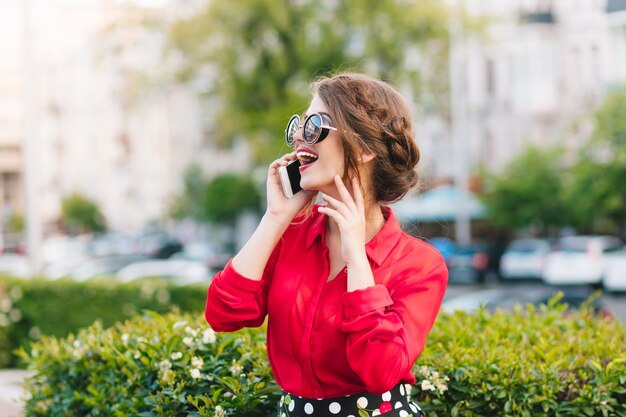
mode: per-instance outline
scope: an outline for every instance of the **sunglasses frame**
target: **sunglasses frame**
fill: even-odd
[[[291,147],[295,143],[294,134],[300,129],[305,127],[312,117],[317,116],[321,120],[321,125],[319,128],[320,133],[312,140],[307,140],[306,133],[306,128],[303,133],[303,140],[306,144],[311,145],[323,141],[328,135],[331,130],[337,131],[337,128],[330,125],[330,115],[325,112],[316,112],[309,115],[304,119],[304,123],[300,124],[301,119],[299,115],[295,114],[290,118],[285,131],[285,138],[287,145]],[[297,128],[293,133],[290,141],[289,134],[290,128],[294,120],[297,120]]]

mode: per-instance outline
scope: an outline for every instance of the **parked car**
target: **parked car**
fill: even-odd
[[[548,255],[542,278],[547,284],[589,284],[600,285],[607,269],[609,256],[623,247],[623,242],[614,236],[571,236],[562,238],[557,241],[554,251]]]
[[[212,271],[217,271],[223,269],[229,260],[231,255],[214,243],[207,240],[197,240],[189,242],[185,245],[182,251],[172,255],[171,259],[180,259],[196,261],[203,263],[208,268]]]
[[[120,281],[125,282],[152,277],[159,277],[169,279],[178,284],[203,283],[209,284],[211,276],[209,271],[201,262],[178,259],[168,259],[162,260],[154,259],[152,260],[142,261],[131,264],[123,268],[116,274]]]
[[[551,245],[549,241],[544,239],[524,238],[526,239],[516,239],[509,243],[500,261],[500,277],[504,279],[541,279],[546,259],[551,250]]]
[[[498,280],[498,268],[501,251],[494,245],[476,242],[468,245],[458,245],[455,249],[453,253],[449,255],[447,262],[450,282],[467,283],[492,282]]]
[[[73,270],[66,275],[79,281],[81,281],[106,276],[113,276],[121,269],[128,265],[147,259],[145,256],[139,255],[116,255],[114,256],[109,256],[89,259],[81,263]]]
[[[624,248],[610,255],[604,277],[603,282],[604,289],[608,291],[626,291],[626,246]]]
[[[583,304],[589,300],[594,311],[605,317],[613,317],[613,314],[600,297],[592,298],[593,292],[590,288],[578,286],[572,287],[553,287],[541,285],[516,285],[504,287],[477,291],[445,298],[441,309],[446,312],[463,311],[470,312],[477,309],[482,305],[489,311],[512,311],[516,306],[535,305],[533,306],[545,305],[559,293],[563,294],[558,303],[567,305],[569,310],[580,309]]]
[[[4,274],[15,277],[20,278],[28,278],[32,276],[31,266],[27,257],[25,256],[13,253],[8,254],[0,255],[0,274]]]

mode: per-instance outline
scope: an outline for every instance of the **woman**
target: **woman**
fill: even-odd
[[[213,280],[208,292],[205,316],[215,331],[234,331],[243,327],[260,326],[268,315],[267,350],[274,376],[284,392],[280,401],[279,416],[355,416],[359,415],[422,416],[418,406],[408,400],[408,386],[416,381],[410,370],[422,350],[439,309],[447,284],[447,271],[443,259],[431,246],[402,232],[388,204],[401,198],[417,181],[415,168],[420,156],[414,140],[409,107],[398,92],[386,83],[362,74],[345,73],[313,82],[313,98],[303,120],[294,115],[286,131],[286,142],[296,150],[271,163],[268,171],[267,188],[267,209],[257,229],[243,248]],[[291,198],[284,197],[277,170],[296,158],[300,160],[301,190]],[[310,206],[319,192],[325,204]]]

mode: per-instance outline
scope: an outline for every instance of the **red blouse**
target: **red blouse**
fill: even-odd
[[[328,249],[325,243],[326,217],[314,208],[313,214],[299,224],[293,222],[275,248],[267,264],[261,282],[238,275],[230,263],[215,276],[208,291],[205,317],[215,331],[234,331],[244,327],[259,327],[268,315],[267,342],[268,357],[275,377],[282,389],[292,394],[312,398],[328,398],[361,392],[384,393],[399,382],[416,383],[411,368],[421,352],[440,307],[447,283],[447,270],[442,256],[432,247],[420,240],[403,233],[391,210],[387,212],[387,219],[382,229],[365,247],[377,285],[347,293],[347,274],[344,268],[333,280],[327,282],[329,271]]]

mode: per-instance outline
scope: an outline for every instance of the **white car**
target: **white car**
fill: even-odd
[[[608,263],[607,269],[605,273],[603,282],[604,288],[608,291],[626,291],[626,247],[610,256]]]
[[[166,259],[162,260],[156,259],[137,262],[131,264],[119,270],[116,275],[120,281],[126,282],[149,277],[159,277],[169,279],[178,284],[205,283],[210,283],[211,276],[209,271],[201,262],[178,259]]]
[[[557,285],[568,284],[601,284],[606,272],[610,255],[623,247],[623,242],[614,236],[568,236],[560,239],[556,246],[556,251],[552,252],[547,258],[543,274],[544,282]]]
[[[502,279],[522,279],[526,278],[541,279],[546,259],[551,249],[551,245],[547,240],[541,239],[526,238],[514,240],[508,245],[500,261],[500,267],[499,271]]]

